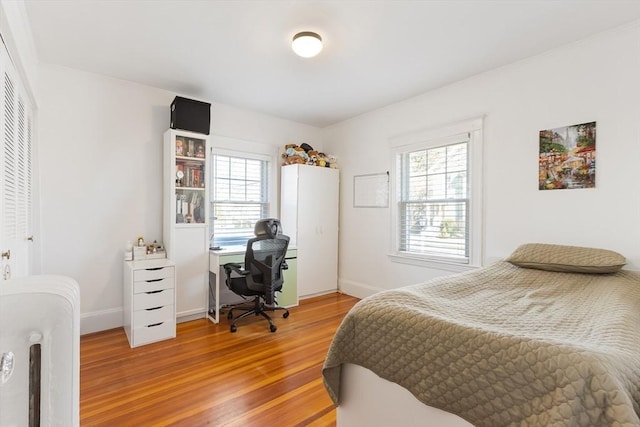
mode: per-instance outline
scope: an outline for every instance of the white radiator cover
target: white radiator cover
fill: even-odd
[[[0,357],[5,354],[13,353],[13,367],[10,373],[6,372],[0,383],[0,426],[29,426],[36,411],[41,425],[52,426],[79,426],[79,339],[80,335],[79,316],[80,295],[77,281],[67,277],[42,275],[11,279],[0,283]],[[40,380],[39,409],[30,404],[30,350],[33,345],[40,345]]]

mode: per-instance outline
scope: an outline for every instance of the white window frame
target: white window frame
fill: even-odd
[[[394,262],[415,265],[456,272],[474,269],[482,265],[483,231],[482,187],[483,127],[483,118],[475,118],[443,126],[417,131],[395,136],[389,139],[392,154],[391,191],[392,202],[391,207],[391,227],[392,231],[390,259]],[[409,152],[435,148],[460,142],[468,140],[469,229],[468,234],[468,258],[464,259],[453,257],[429,255],[409,252],[399,250],[400,241],[399,226],[400,215],[401,185],[402,174],[398,160],[400,156]]]
[[[277,200],[276,195],[278,156],[278,148],[270,145],[250,141],[242,140],[217,134],[212,134],[210,138],[210,162],[213,161],[213,155],[219,155],[233,157],[239,157],[249,159],[259,160],[268,162],[268,179],[267,198],[269,205],[268,217],[275,217],[277,212]],[[213,234],[214,224],[210,223],[210,243],[213,243]],[[211,190],[215,184],[211,181]],[[211,167],[210,163],[207,167]],[[210,199],[210,203],[214,202]]]

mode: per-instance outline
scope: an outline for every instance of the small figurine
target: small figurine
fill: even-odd
[[[184,141],[181,139],[176,139],[176,155],[179,156],[183,156],[184,154]]]
[[[137,241],[137,243],[138,247],[142,247],[146,245],[145,244],[144,240],[142,236],[138,236]]]

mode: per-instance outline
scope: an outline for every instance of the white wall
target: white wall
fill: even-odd
[[[387,256],[390,249],[390,209],[353,209],[352,204],[352,181],[354,175],[387,171],[391,168],[389,137],[410,131],[428,128],[484,115],[484,259],[486,264],[506,256],[523,242],[540,242],[599,247],[615,250],[626,256],[631,269],[640,269],[640,192],[636,191],[637,173],[640,156],[640,24],[635,23],[457,83],[412,99],[371,112],[323,130],[325,149],[338,155],[341,172],[341,199],[339,282],[342,290],[360,297],[375,291],[423,281],[446,272],[391,262]],[[538,134],[540,130],[582,123],[597,120],[597,180],[595,189],[538,191]]]
[[[485,114],[484,234],[486,263],[507,256],[519,243],[535,241],[603,247],[619,251],[628,258],[630,269],[640,267],[640,224],[640,195],[635,190],[635,167],[640,154],[640,103],[640,28],[636,23],[440,89],[321,130],[216,103],[212,107],[213,132],[233,138],[279,146],[289,142],[306,142],[319,149],[338,155],[341,170],[340,287],[360,297],[372,292],[428,279],[447,272],[389,262],[390,226],[389,209],[356,209],[352,208],[352,175],[381,172],[392,168],[388,138],[409,131],[433,127]],[[169,123],[168,107],[175,93],[65,68],[41,65],[37,93],[39,128],[42,231],[42,273],[70,275],[81,284],[83,333],[122,325],[122,250],[125,242],[142,233],[147,239],[161,238],[161,138]],[[538,191],[537,186],[538,130],[592,121],[598,125],[596,190]],[[5,34],[7,23],[2,20],[0,30]]]
[[[26,86],[33,100],[37,97],[37,56],[26,12],[23,1],[18,1],[0,0],[0,30],[10,55],[13,60],[17,70]]]
[[[126,243],[141,234],[147,241],[162,240],[162,135],[169,126],[169,107],[175,93],[59,66],[42,65],[40,76],[40,136],[42,189],[43,273],[67,275],[76,279],[81,286],[81,328],[83,333],[122,326],[123,251]],[[223,105],[212,103],[212,132],[242,140],[279,146],[302,139],[312,144],[320,142],[319,129]]]

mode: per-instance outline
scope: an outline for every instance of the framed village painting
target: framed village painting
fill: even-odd
[[[591,122],[554,129],[539,131],[539,190],[546,190],[595,188],[596,172],[596,122]]]

